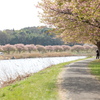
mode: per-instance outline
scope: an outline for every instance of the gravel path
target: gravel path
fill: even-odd
[[[92,59],[85,60],[76,62],[71,64],[67,66],[65,66],[65,70],[63,72],[61,76],[60,74],[59,80],[61,80],[60,85],[59,83],[60,87],[60,90],[63,90],[61,91],[60,92],[61,97],[63,97],[62,100],[100,100],[100,83],[99,81],[95,79],[95,77],[90,74],[89,71],[88,66],[87,68],[88,63],[92,61],[93,59],[94,61],[93,57]]]

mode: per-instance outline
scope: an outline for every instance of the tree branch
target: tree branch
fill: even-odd
[[[49,8],[52,10],[59,13],[70,15],[77,17],[77,19],[70,19],[68,20],[78,21],[76,20],[80,18],[77,14],[73,14],[68,8],[66,11],[58,10],[60,9]],[[81,20],[81,22],[86,23],[90,25],[95,27],[100,28],[100,25],[98,25],[100,24],[96,25],[92,23],[88,20],[87,20],[82,17]]]
[[[88,20],[82,20],[82,22],[83,22],[95,27],[100,28],[100,25],[97,25],[93,24]]]
[[[66,11],[64,11],[58,9],[50,8],[51,10],[61,13],[70,15],[74,15],[73,14],[68,8]]]

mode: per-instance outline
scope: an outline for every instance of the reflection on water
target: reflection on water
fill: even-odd
[[[61,63],[70,61],[79,59],[84,58],[86,57],[84,56],[75,56],[71,57],[58,57],[42,58],[37,58],[25,59],[21,59],[5,60],[0,60],[0,84],[2,84],[2,82],[17,78],[19,75],[22,76],[28,75],[29,74],[37,72],[49,66]]]

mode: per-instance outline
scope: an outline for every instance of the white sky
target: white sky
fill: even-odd
[[[16,29],[20,29],[26,27],[37,26],[44,25],[39,22],[38,12],[39,8],[38,10],[35,6],[39,0],[0,0],[0,30],[9,29],[14,29],[12,28]]]

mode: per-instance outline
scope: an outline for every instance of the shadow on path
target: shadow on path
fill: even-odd
[[[61,85],[62,89],[66,90],[67,91],[66,94],[67,96],[66,100],[100,100],[100,85],[99,81],[98,81],[94,78],[93,77],[89,72],[88,70],[90,70],[87,67],[88,63],[92,61],[94,59],[89,59],[91,60],[86,60],[77,62],[69,65],[67,66],[66,67],[65,71],[63,75],[63,81]]]

